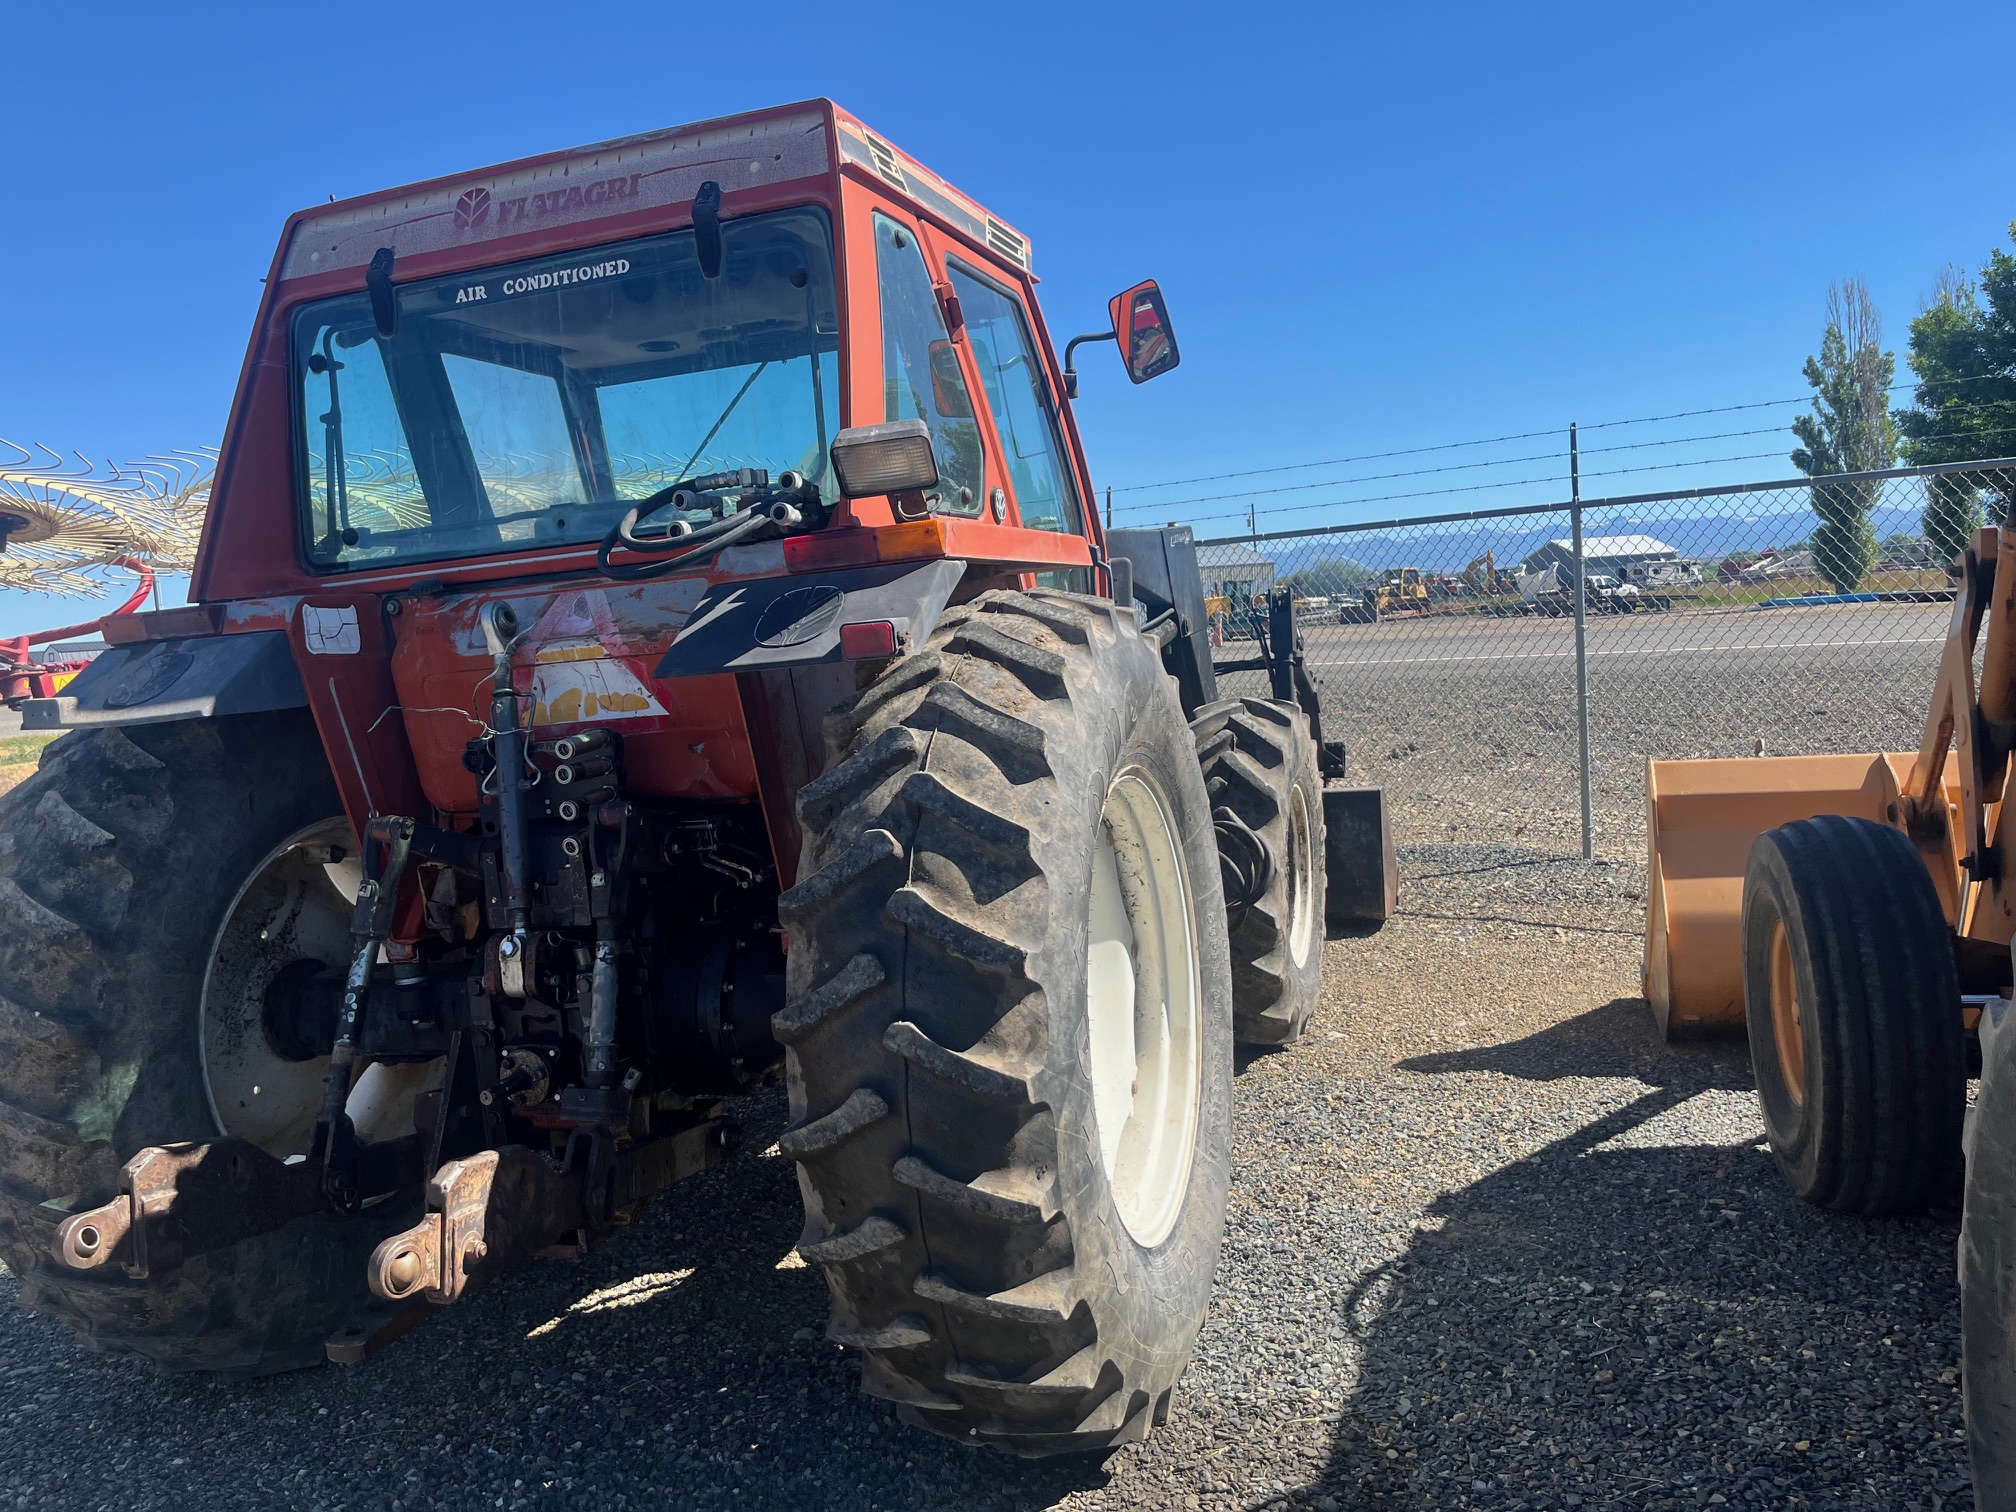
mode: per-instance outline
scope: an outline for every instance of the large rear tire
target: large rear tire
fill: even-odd
[[[1872,1216],[1921,1211],[1958,1194],[1966,1073],[1959,990],[1950,936],[1937,893],[1914,845],[1897,829],[1862,819],[1823,815],[1767,831],[1752,844],[1743,894],[1743,959],[1750,1048],[1767,1135],[1781,1171],[1797,1195],[1823,1208]]]
[[[929,1429],[1030,1454],[1093,1450],[1142,1437],[1164,1418],[1205,1316],[1222,1233],[1228,1179],[1232,1044],[1225,913],[1204,779],[1172,684],[1132,612],[1074,594],[991,592],[949,614],[923,652],[899,661],[827,722],[830,767],[798,799],[805,837],[799,882],[779,904],[789,935],[789,1001],[774,1026],[785,1043],[792,1123],[779,1145],[797,1161],[808,1220],[800,1252],[825,1269],[832,1297],[831,1336],[864,1350],[863,1387]]]
[[[2006,1003],[1992,1005],[1980,1022],[1982,1062],[1979,1092],[1967,1121],[1964,1213],[1959,1244],[1959,1275],[1962,1315],[1964,1413],[1975,1503],[1982,1512],[2016,1512],[2016,1303],[2016,1129],[2016,1030]]]
[[[140,1281],[115,1266],[81,1272],[58,1265],[49,1253],[56,1226],[68,1212],[111,1200],[121,1164],[142,1147],[219,1136],[204,1056],[203,993],[221,931],[247,881],[287,838],[340,819],[340,805],[308,716],[291,713],[81,732],[48,746],[38,773],[0,800],[0,1252],[30,1307],[68,1322],[91,1348],[140,1355],[164,1369],[256,1374],[320,1362],[325,1341],[365,1298],[365,1262],[377,1240],[407,1216],[389,1201],[350,1221],[315,1216]]]
[[[1218,748],[1205,767],[1206,787],[1214,806],[1223,806],[1264,842],[1271,862],[1266,888],[1251,904],[1231,907],[1229,918],[1235,1036],[1242,1044],[1283,1045],[1299,1040],[1315,1012],[1321,991],[1326,873],[1322,785],[1318,754],[1304,713],[1291,703],[1251,696],[1198,710],[1193,729],[1223,728],[1231,737],[1213,736],[1201,744]]]

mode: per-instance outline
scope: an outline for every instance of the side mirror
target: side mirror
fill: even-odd
[[[1131,381],[1137,385],[1178,366],[1180,356],[1158,283],[1148,279],[1109,300],[1110,331],[1075,336],[1066,346],[1063,373],[1065,397],[1075,400],[1078,396],[1078,376],[1075,369],[1075,351],[1082,343],[1117,340]]]
[[[843,497],[854,498],[888,495],[899,518],[920,518],[928,512],[923,495],[940,482],[928,425],[919,418],[842,429],[830,443],[830,455]]]
[[[1180,355],[1159,286],[1154,280],[1147,280],[1114,297],[1109,303],[1109,317],[1132,383],[1139,385],[1178,366]]]

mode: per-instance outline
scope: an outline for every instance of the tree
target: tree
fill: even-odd
[[[1923,309],[1911,324],[1908,360],[1917,382],[1913,406],[1896,414],[1904,455],[1914,466],[2009,456],[2016,451],[2016,257],[1996,248],[1974,279],[1956,266],[1942,271]],[[1956,557],[1983,519],[1979,479],[1969,475],[1942,475],[1928,481],[1924,531],[1944,561]],[[2016,479],[2001,478],[1988,488],[2001,517],[2016,512]]]
[[[1826,324],[1819,356],[1808,358],[1803,372],[1814,393],[1814,414],[1797,416],[1791,427],[1802,445],[1791,454],[1792,464],[1811,478],[1884,469],[1895,464],[1898,437],[1887,400],[1895,368],[1894,354],[1882,350],[1880,317],[1865,285],[1857,278],[1829,286]],[[1817,570],[1841,593],[1857,588],[1875,560],[1876,542],[1869,518],[1881,485],[1864,482],[1813,486],[1812,507],[1821,521],[1812,538]]]

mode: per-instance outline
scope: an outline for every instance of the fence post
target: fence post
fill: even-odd
[[[1577,707],[1579,734],[1579,769],[1582,855],[1585,860],[1593,860],[1593,827],[1591,749],[1587,657],[1586,578],[1583,521],[1579,487],[1579,448],[1576,423],[1571,422],[1569,435],[1571,480],[1570,514],[1574,565],[1574,617]]]

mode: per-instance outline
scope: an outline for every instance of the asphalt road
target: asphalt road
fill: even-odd
[[[1950,610],[1944,605],[1879,605],[1599,616],[1588,621],[1592,801],[1596,854],[1626,860],[1644,855],[1643,780],[1646,759],[1913,750],[1919,742]],[[1347,743],[1354,781],[1387,787],[1401,843],[1507,843],[1579,848],[1581,826],[1574,632],[1571,620],[1441,616],[1360,626],[1304,625],[1307,660],[1322,693],[1326,736]],[[1229,691],[1265,691],[1260,674],[1239,674],[1227,681]]]
[[[1689,658],[1942,643],[1951,609],[1943,605],[1869,604],[1762,610],[1673,611],[1590,616],[1586,622],[1588,658]],[[1572,619],[1444,615],[1358,626],[1303,624],[1308,660],[1314,667],[1424,667],[1485,662],[1572,660],[1575,648]]]

